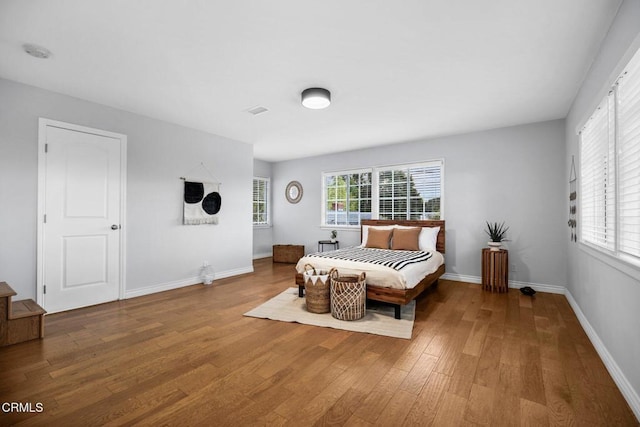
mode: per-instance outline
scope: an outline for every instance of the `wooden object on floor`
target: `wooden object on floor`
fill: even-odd
[[[32,300],[12,301],[12,297],[17,293],[5,282],[0,282],[0,347],[44,337],[44,318],[45,310]]]
[[[306,297],[306,303],[307,311],[318,314],[329,313],[331,309],[330,287],[331,288],[330,272],[319,270],[317,270],[308,264],[304,266],[307,269],[303,275],[305,279],[304,289]],[[299,296],[302,296],[299,288]]]
[[[482,248],[482,283],[483,289],[493,292],[508,292],[508,281],[509,277],[508,266],[508,251],[503,249],[494,251],[488,248]]]
[[[76,425],[387,425],[485,425],[634,426],[638,423],[582,327],[564,295],[538,292],[535,299],[513,292],[499,294],[483,292],[480,285],[442,279],[417,300],[413,338],[408,340],[242,316],[289,287],[294,269],[291,264],[274,264],[269,258],[254,260],[254,273],[216,280],[216,286],[191,286],[47,316],[47,337],[0,349],[0,402],[42,402],[43,413],[0,413],[0,424],[53,426]]]
[[[304,245],[296,245],[288,244],[286,245],[273,245],[273,262],[282,263],[292,263],[294,264],[298,262],[298,260],[304,256]]]
[[[358,320],[364,317],[366,313],[366,275],[364,272],[358,275],[340,275],[337,269],[333,269],[330,276],[330,285],[331,313],[334,318],[347,321]]]

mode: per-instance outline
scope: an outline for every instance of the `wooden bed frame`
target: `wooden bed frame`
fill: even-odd
[[[398,289],[386,287],[383,284],[367,283],[367,299],[387,303],[394,307],[394,314],[396,319],[400,319],[401,306],[407,304],[413,300],[433,284],[437,283],[439,277],[445,273],[445,266],[443,263],[435,272],[426,276],[412,289]],[[436,248],[438,252],[445,253],[445,220],[363,220],[361,223],[361,237],[362,235],[362,226],[366,225],[371,226],[396,225],[423,227],[440,227],[437,239]],[[296,283],[299,287],[299,296],[303,297],[304,281],[302,274],[297,273],[295,279]]]

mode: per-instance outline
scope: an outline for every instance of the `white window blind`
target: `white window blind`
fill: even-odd
[[[441,213],[442,161],[435,161],[416,165],[404,165],[378,169],[378,214],[380,219],[441,219]]]
[[[615,145],[614,124],[614,92],[612,91],[603,100],[585,126],[581,133],[580,155],[581,169],[580,190],[581,202],[581,240],[609,250],[614,250],[615,240],[615,160],[614,149]]]
[[[618,210],[619,232],[619,251],[625,254],[640,258],[640,54],[636,53],[617,83],[617,108],[618,180]]]
[[[253,225],[269,225],[269,208],[268,204],[269,192],[269,178],[253,178]]]

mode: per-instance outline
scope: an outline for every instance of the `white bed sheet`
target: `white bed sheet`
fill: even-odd
[[[428,261],[408,265],[399,271],[389,267],[373,264],[343,260],[313,257],[306,256],[300,259],[296,266],[297,273],[303,273],[305,270],[305,265],[309,264],[317,269],[328,270],[334,267],[337,268],[340,274],[359,274],[364,271],[366,274],[366,282],[376,286],[398,289],[412,289],[426,276],[436,271],[444,262],[444,256],[436,251],[432,251],[433,255]]]

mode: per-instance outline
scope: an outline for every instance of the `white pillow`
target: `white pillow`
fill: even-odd
[[[440,226],[436,227],[422,227],[419,237],[419,249],[422,251],[437,251],[436,247],[438,232],[439,234]],[[414,228],[416,227],[397,225],[394,227],[401,228]]]
[[[423,227],[419,237],[419,246],[420,250],[425,251],[437,251],[437,239],[440,229],[439,225],[438,227]]]
[[[389,230],[394,228],[395,226],[394,225],[384,226],[375,226],[363,225],[362,228],[362,236],[361,245],[362,247],[366,246],[366,244],[368,236],[368,232],[369,228],[373,228],[381,230]]]

